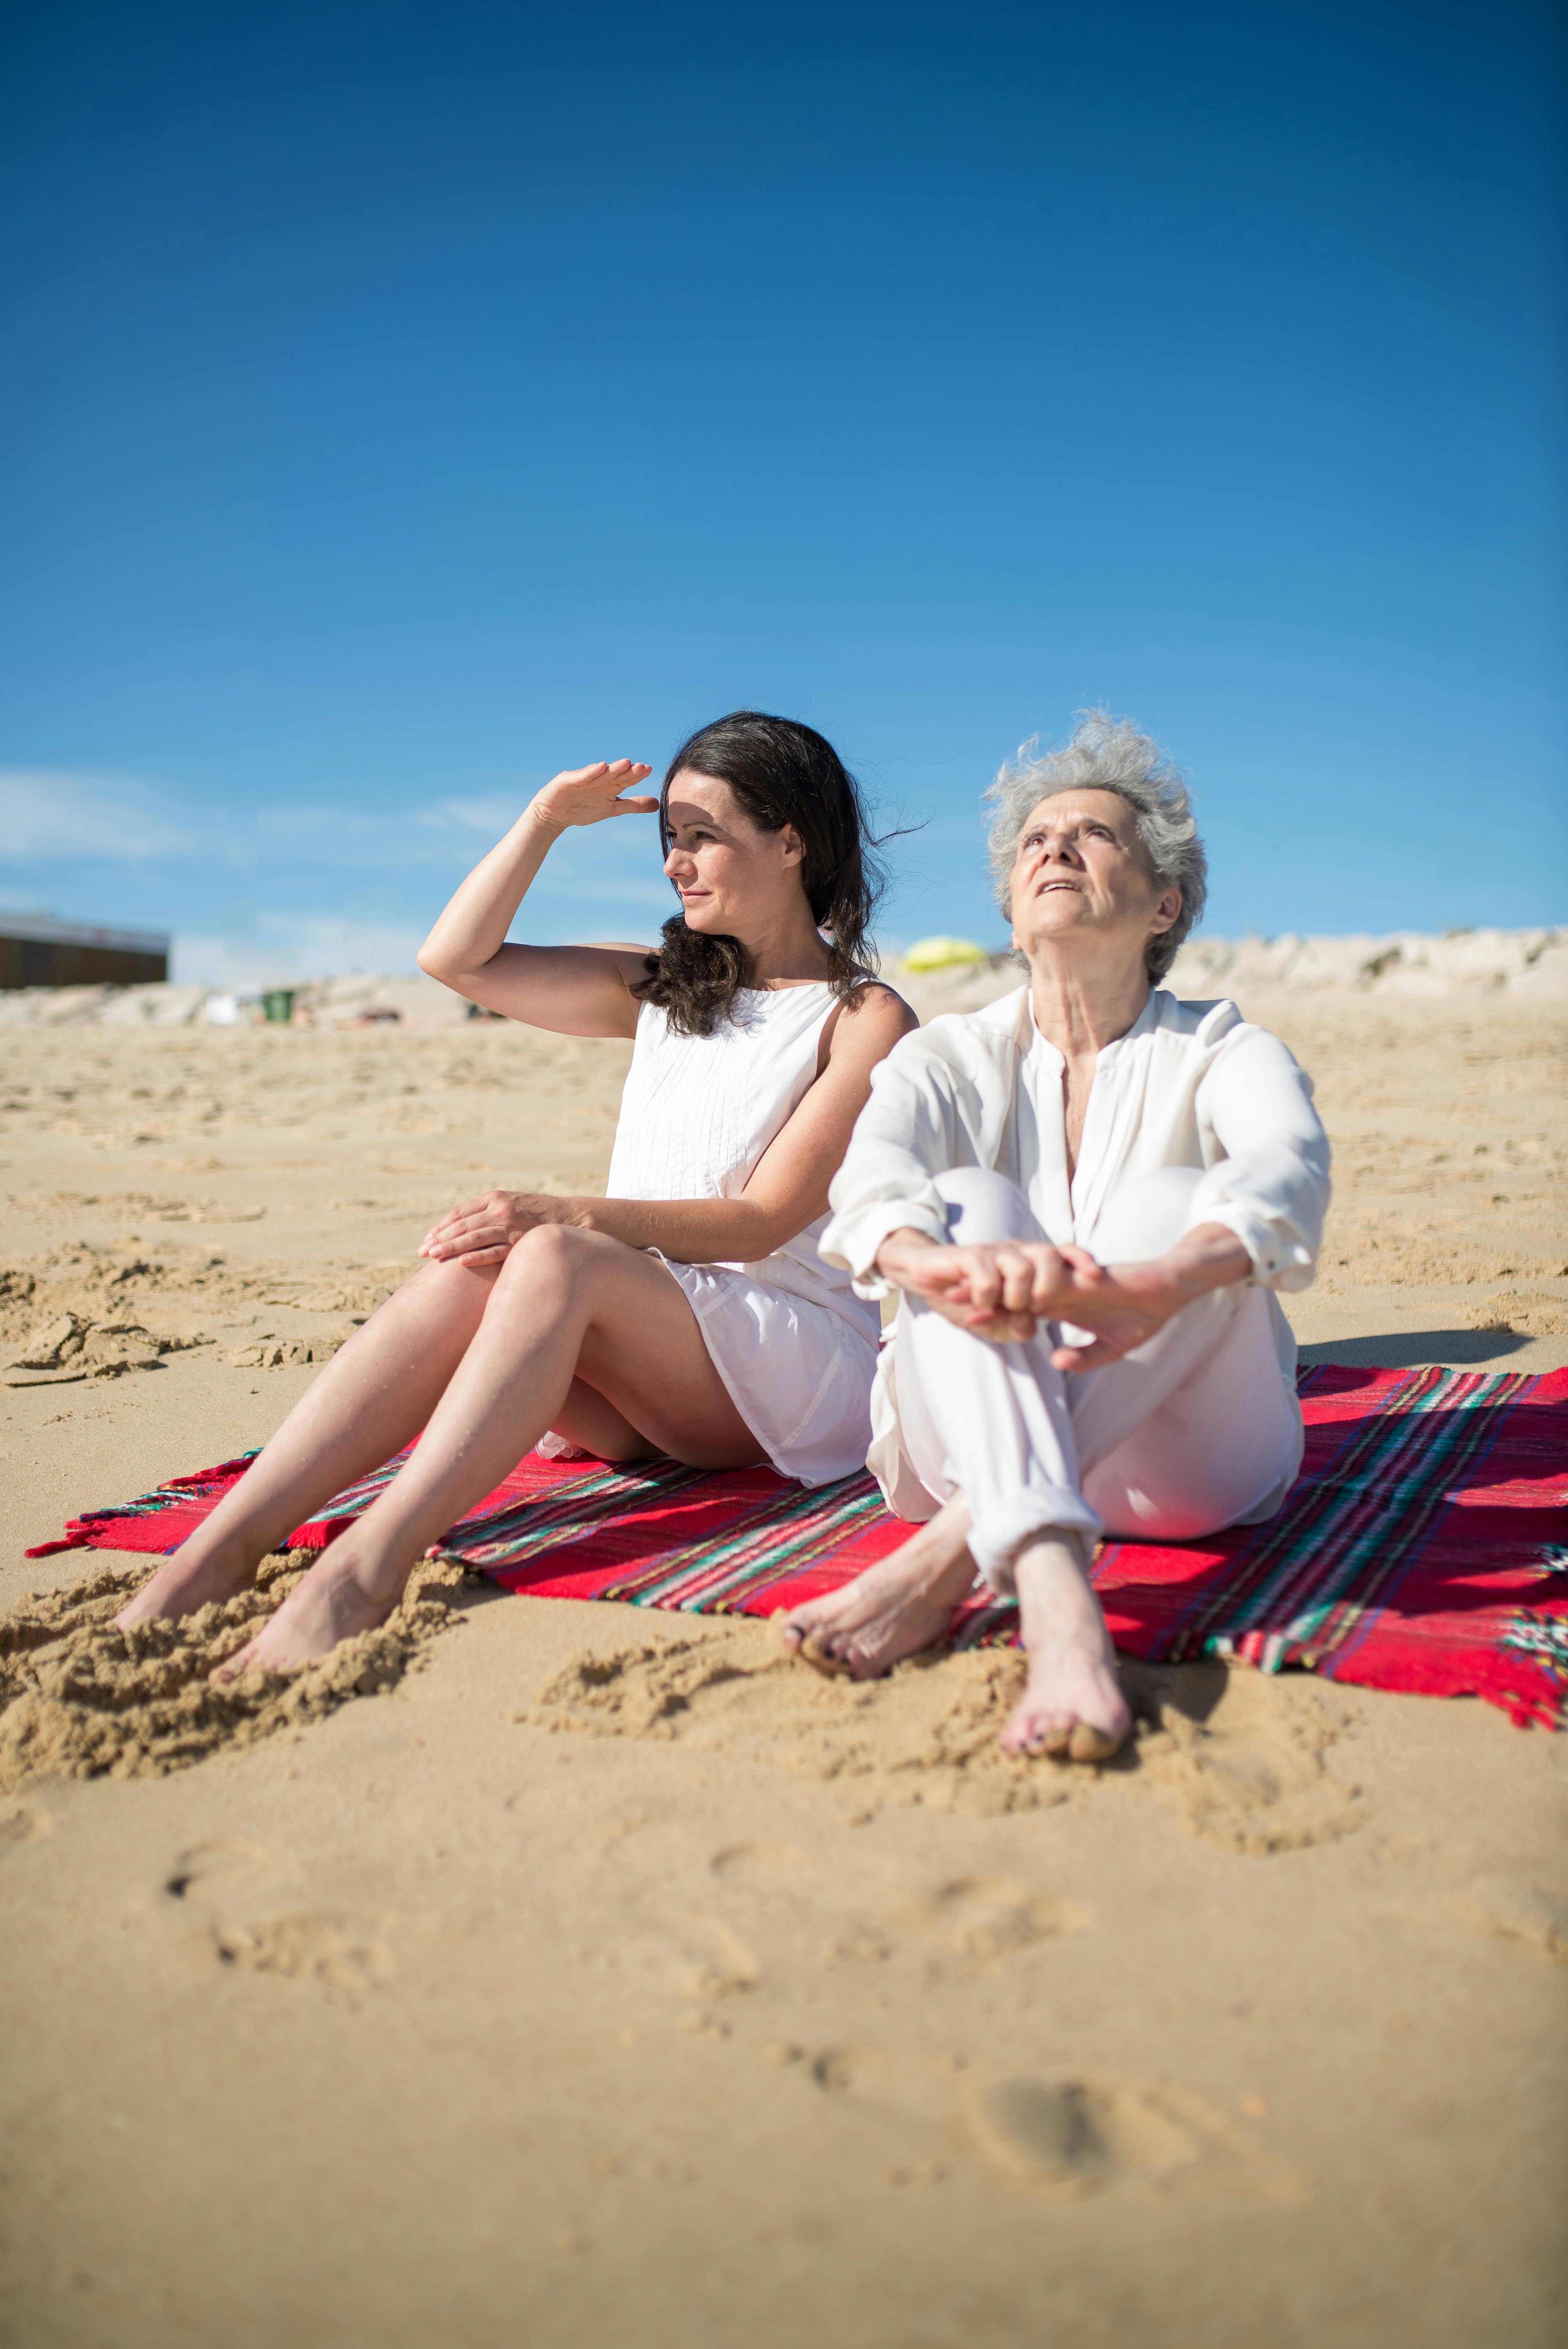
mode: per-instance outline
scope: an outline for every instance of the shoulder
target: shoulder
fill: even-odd
[[[909,1004],[885,983],[874,979],[858,987],[834,1008],[830,1058],[851,1057],[860,1061],[882,1060],[903,1038],[918,1030],[918,1018]]]
[[[1189,1040],[1200,1047],[1218,1045],[1245,1023],[1236,1004],[1229,999],[1191,999],[1177,998],[1165,989],[1155,989],[1150,1002],[1153,1015],[1150,1032],[1175,1041]]]
[[[1271,1031],[1245,1019],[1236,1003],[1231,999],[1187,999],[1176,998],[1160,989],[1153,997],[1156,1013],[1151,1032],[1169,1041],[1209,1059],[1235,1057],[1238,1053],[1261,1051],[1291,1057],[1286,1047]]]
[[[1286,1078],[1311,1095],[1313,1083],[1284,1040],[1268,1029],[1246,1019],[1233,999],[1185,1001],[1162,994],[1159,1033],[1178,1040],[1202,1063],[1203,1076],[1216,1084]]]
[[[976,1087],[988,1095],[998,1082],[1011,1084],[1019,1059],[1019,1022],[1027,1000],[1027,988],[1020,988],[978,1012],[944,1014],[900,1036],[876,1074],[876,1082],[911,1086],[955,1098],[966,1089]]]
[[[1024,984],[975,1012],[940,1014],[901,1047],[903,1056],[947,1067],[959,1075],[971,1075],[1016,1055],[1020,1049],[1027,1016],[1028,987]]]

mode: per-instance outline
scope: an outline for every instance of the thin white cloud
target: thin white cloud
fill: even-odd
[[[448,798],[414,811],[414,822],[423,827],[447,834],[487,834],[493,843],[508,831],[517,820],[527,802],[527,795],[521,791],[515,795],[490,794],[486,796]]]
[[[170,812],[164,796],[138,779],[122,775],[9,768],[0,770],[0,854],[10,859],[44,858],[139,861],[157,856],[192,854],[212,845],[211,837]]]
[[[179,982],[228,988],[273,985],[362,972],[386,976],[415,973],[417,952],[428,926],[267,913],[258,916],[253,931],[223,935],[178,934],[174,946],[171,976]]]
[[[453,797],[412,809],[264,802],[237,793],[218,798],[192,820],[172,792],[124,774],[0,768],[0,865],[17,909],[34,910],[40,895],[27,866],[170,865],[160,888],[175,932],[173,968],[180,979],[219,987],[247,986],[363,971],[388,975],[414,970],[418,945],[460,874],[511,825],[523,801],[521,791]],[[655,938],[674,907],[651,818],[573,829],[554,847],[517,928],[543,944],[607,936]],[[356,916],[286,911],[287,900],[309,875],[354,874]],[[385,919],[364,918],[367,891],[385,905]],[[51,895],[62,886],[58,872],[49,874]]]

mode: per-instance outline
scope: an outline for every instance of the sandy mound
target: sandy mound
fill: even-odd
[[[674,1641],[651,1639],[573,1661],[546,1683],[526,1721],[555,1732],[681,1743],[694,1749],[762,1759],[794,1778],[841,1783],[857,1822],[901,1804],[985,1817],[1071,1802],[1098,1774],[1072,1765],[1010,1757],[997,1744],[997,1730],[1022,1690],[1024,1663],[1018,1651],[995,1648],[913,1658],[877,1682],[824,1679],[787,1653],[772,1627],[746,1621]],[[1121,1672],[1139,1723],[1135,1741],[1108,1769],[1150,1790],[1191,1834],[1228,1850],[1259,1857],[1337,1840],[1362,1824],[1355,1790],[1328,1774],[1324,1758],[1348,1720],[1344,1706],[1314,1687],[1295,1685],[1285,1702],[1240,1670],[1233,1688],[1222,1665],[1162,1669],[1123,1659]],[[1222,1718],[1211,1721],[1221,1691],[1227,1698]]]
[[[397,1685],[428,1643],[453,1620],[462,1569],[428,1562],[418,1568],[404,1600],[386,1626],[344,1643],[323,1661],[289,1674],[253,1670],[235,1682],[213,1685],[207,1675],[240,1648],[295,1585],[316,1553],[296,1552],[263,1560],[256,1588],[177,1621],[156,1621],[122,1631],[110,1619],[146,1576],[147,1568],[96,1569],[67,1593],[35,1599],[0,1619],[0,1792],[11,1792],[31,1778],[160,1775],[189,1766],[223,1745],[242,1746],[321,1719],[354,1697],[380,1693]]]

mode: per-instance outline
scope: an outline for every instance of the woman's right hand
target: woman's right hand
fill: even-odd
[[[645,796],[624,798],[618,795],[629,786],[644,781],[652,771],[647,764],[623,759],[609,762],[598,761],[578,770],[562,771],[536,793],[531,809],[554,829],[587,825],[626,813],[657,812],[659,799]]]

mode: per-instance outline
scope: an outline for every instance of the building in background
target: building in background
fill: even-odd
[[[168,934],[67,924],[39,916],[0,915],[0,989],[90,984],[133,984],[167,980],[170,940]]]

